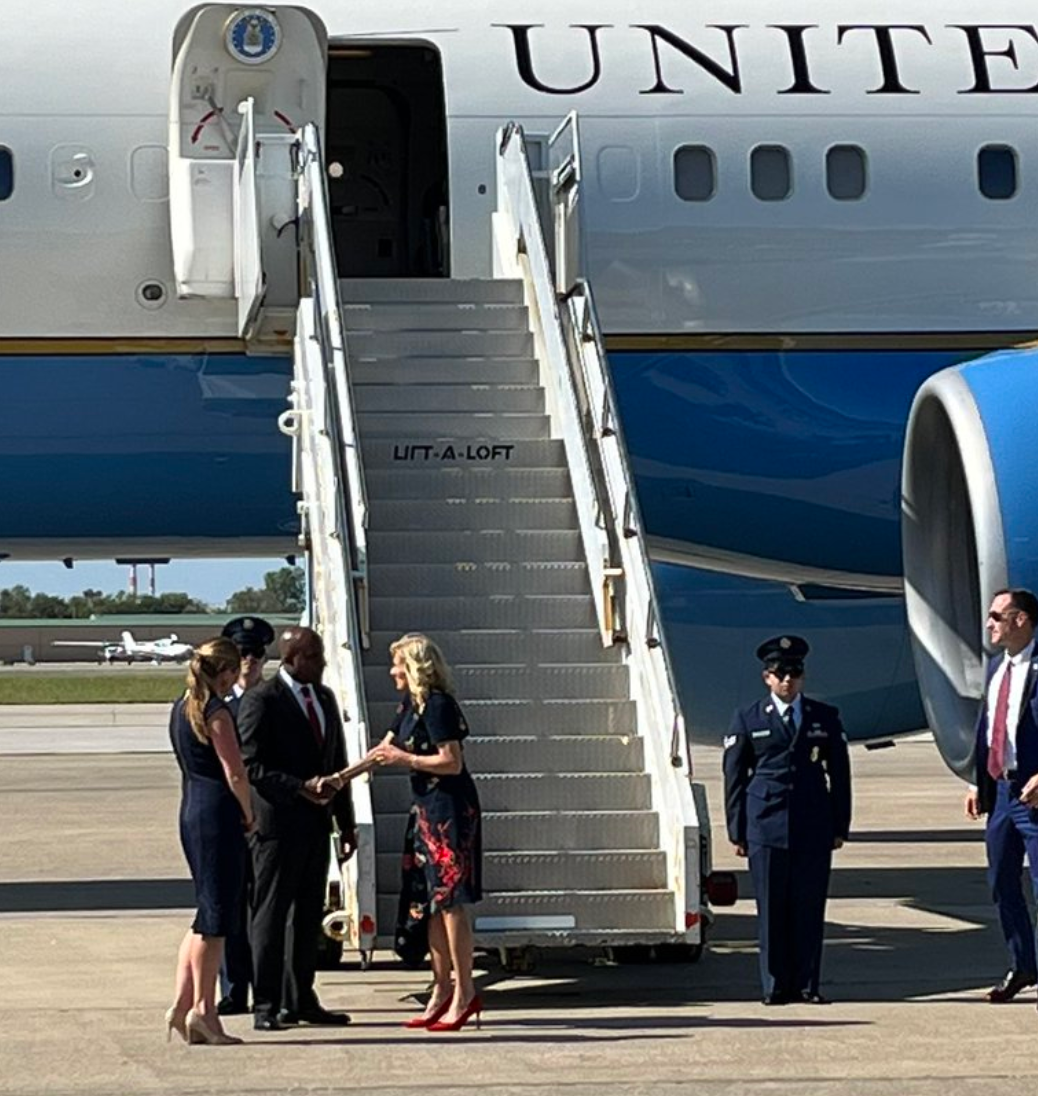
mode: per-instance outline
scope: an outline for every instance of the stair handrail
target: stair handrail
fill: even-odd
[[[578,211],[580,173],[579,130],[575,113],[565,120],[551,139],[571,141],[571,152],[552,161],[552,200],[558,268],[551,268],[537,205],[522,127],[512,122],[497,133],[498,202],[495,217],[495,274],[523,279],[551,415],[564,440],[593,589],[603,591],[595,606],[605,642],[625,642],[633,696],[639,713],[638,728],[648,747],[646,758],[667,861],[669,881],[676,894],[675,929],[691,943],[700,943],[706,904],[702,883],[709,869],[708,848],[709,820],[697,804],[692,785],[692,759],[673,669],[662,628],[637,497],[590,285],[576,274],[575,248],[579,248]],[[560,293],[557,278],[570,284]]]
[[[296,378],[293,393],[297,475],[311,565],[310,583],[314,622],[326,642],[327,682],[344,703],[344,735],[348,762],[355,763],[369,750],[368,718],[360,653],[367,643],[367,500],[341,315],[341,303],[331,240],[329,208],[319,132],[312,124],[300,131],[297,206],[301,289],[295,343]],[[376,933],[375,827],[369,779],[365,775],[351,784],[359,847],[343,871],[342,914],[338,936],[370,957]]]

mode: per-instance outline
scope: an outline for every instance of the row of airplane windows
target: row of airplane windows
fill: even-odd
[[[714,151],[706,145],[688,145],[677,148],[674,155],[674,184],[677,195],[684,201],[703,202],[711,200],[718,192],[717,163]],[[781,145],[759,145],[752,150],[750,156],[750,188],[754,196],[762,201],[780,201],[789,198],[793,189],[793,163],[790,151]],[[843,201],[860,200],[866,195],[868,184],[868,167],[865,149],[855,145],[834,145],[827,150],[825,158],[826,189],[833,199]],[[1013,197],[1018,191],[1018,164],[1016,151],[1007,145],[987,145],[977,152],[977,180],[980,193],[990,200],[1005,200]],[[14,191],[14,162],[10,149],[0,145],[0,202],[8,199]]]
[[[678,148],[674,155],[674,184],[677,195],[684,201],[703,202],[711,200],[718,193],[717,160],[714,151],[706,145],[689,145]],[[789,149],[779,145],[759,145],[752,150],[750,156],[750,186],[752,194],[761,201],[781,201],[790,197],[793,190],[793,161]],[[825,158],[825,177],[828,194],[835,200],[854,201],[865,197],[868,187],[868,164],[865,149],[855,145],[834,145],[827,150]],[[1018,191],[1018,164],[1016,151],[1007,145],[989,145],[981,148],[977,155],[977,182],[980,193],[987,199],[1002,200],[1012,198]]]

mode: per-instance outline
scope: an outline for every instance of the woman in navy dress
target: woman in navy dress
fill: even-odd
[[[245,880],[247,849],[245,836],[254,826],[250,789],[233,717],[222,697],[228,696],[239,673],[241,655],[234,642],[219,637],[196,648],[188,670],[186,694],[172,706],[169,735],[183,777],[180,813],[180,838],[196,890],[197,911],[193,924],[185,936],[178,954],[174,1005],[166,1013],[167,1038],[175,1029],[187,1042],[221,1044],[242,1042],[225,1034],[216,1007],[216,986],[226,936],[237,926]]]
[[[435,988],[423,1013],[404,1026],[434,1031],[457,1030],[474,1014],[478,1023],[482,1002],[473,984],[473,936],[467,907],[481,899],[481,812],[476,786],[465,765],[462,743],[468,734],[467,724],[453,693],[449,667],[436,644],[422,634],[408,634],[391,644],[391,675],[398,691],[407,695],[398,710],[392,734],[369,754],[378,765],[402,765],[410,769],[413,800],[405,840],[401,905],[412,921],[426,920]]]

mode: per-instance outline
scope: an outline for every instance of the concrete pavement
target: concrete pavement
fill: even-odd
[[[248,1045],[229,1048],[165,1046],[161,1030],[178,942],[189,921],[190,890],[176,836],[178,775],[171,757],[151,753],[0,756],[0,1093],[106,1096],[112,1092],[150,1094],[332,1092],[529,1094],[558,1091],[570,1096],[634,1096],[638,1094],[832,1093],[836,1096],[973,1096],[997,1083],[1033,1085],[1032,1055],[1038,1028],[1034,991],[1012,1006],[987,1006],[980,995],[1007,965],[983,878],[982,829],[961,817],[962,786],[944,768],[930,742],[917,740],[880,753],[854,752],[856,819],[854,840],[839,856],[833,882],[824,987],[835,1004],[764,1009],[758,1002],[752,901],[719,914],[708,955],[697,965],[604,965],[589,956],[544,957],[533,976],[508,977],[488,958],[482,975],[486,1004],[484,1029],[437,1037],[400,1028],[425,980],[384,956],[366,973],[349,966],[320,975],[323,1002],[352,1012],[355,1024],[344,1030],[301,1029],[261,1038],[239,1017],[228,1024]],[[697,754],[714,814],[717,865],[739,869],[744,895],[749,881],[723,840],[716,749]]]

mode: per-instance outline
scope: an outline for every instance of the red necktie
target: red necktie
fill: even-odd
[[[987,765],[988,772],[994,780],[1002,779],[1005,771],[1005,758],[1008,735],[1008,713],[1012,664],[1008,661],[999,687],[991,731],[991,737]]]
[[[316,709],[311,691],[308,686],[302,686],[300,691],[303,697],[307,716],[313,732],[316,743],[319,749],[323,748],[324,739],[320,719]]]

